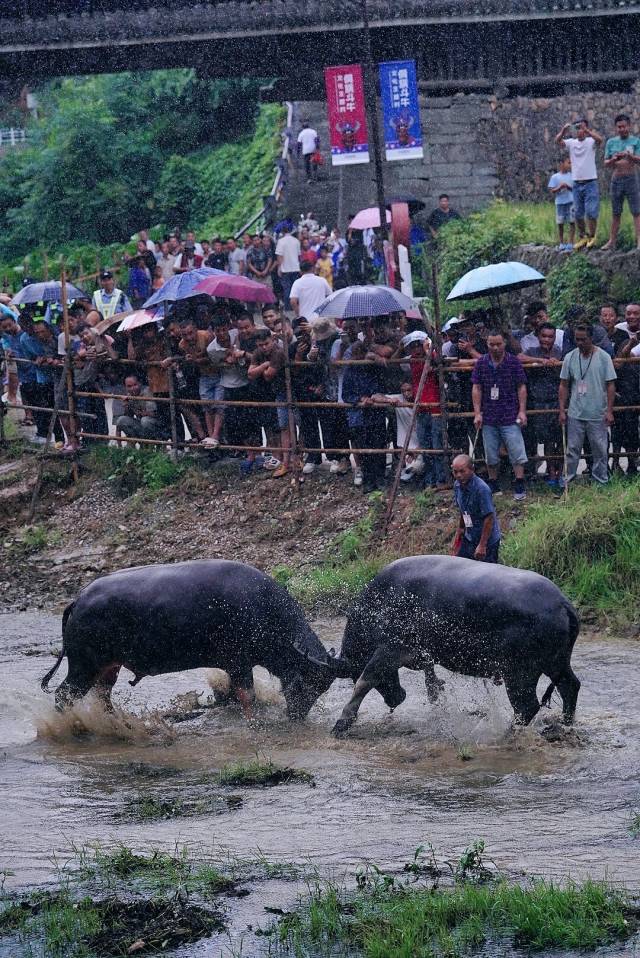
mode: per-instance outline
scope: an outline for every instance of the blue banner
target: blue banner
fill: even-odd
[[[381,93],[383,108],[385,148],[387,161],[422,158],[424,154],[420,118],[416,70],[415,60],[383,62],[379,65]]]

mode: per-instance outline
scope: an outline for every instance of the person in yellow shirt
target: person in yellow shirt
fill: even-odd
[[[325,279],[329,286],[333,289],[333,265],[326,246],[321,246],[318,252],[318,259],[315,266],[315,273]]]

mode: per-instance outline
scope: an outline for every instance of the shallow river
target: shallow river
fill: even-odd
[[[503,687],[440,672],[448,684],[438,705],[429,705],[420,673],[402,672],[408,700],[391,716],[375,691],[366,699],[350,738],[337,742],[328,734],[353,686],[337,681],[300,726],[287,724],[277,683],[256,669],[261,707],[250,725],[237,710],[208,709],[197,719],[174,724],[159,717],[179,695],[211,691],[204,671],[146,679],[131,689],[122,673],[114,699],[133,718],[106,718],[89,702],[79,707],[83,721],[94,733],[81,739],[73,734],[70,720],[54,713],[52,697],[40,692],[39,679],[52,663],[49,652],[60,644],[60,618],[26,613],[0,615],[2,686],[0,693],[0,869],[10,870],[7,887],[46,882],[53,875],[53,858],[68,859],[71,844],[123,842],[144,850],[156,844],[170,851],[177,842],[248,858],[258,850],[269,859],[311,863],[325,873],[341,874],[364,861],[396,865],[410,860],[417,845],[431,842],[439,856],[454,858],[475,839],[484,838],[488,852],[501,868],[553,876],[605,876],[638,887],[640,841],[627,830],[634,811],[640,810],[640,643],[596,636],[579,637],[573,665],[582,682],[575,731],[555,742],[546,741],[535,727],[510,735],[511,714]],[[243,805],[223,813],[151,823],[119,821],[124,802],[142,792],[161,796],[164,789],[189,788],[190,779],[232,761],[257,756],[313,772],[317,788],[297,784],[268,789],[241,789]],[[247,923],[267,923],[263,905],[291,905],[297,890],[290,883],[268,883],[229,909],[236,945]],[[342,622],[320,620],[315,627],[324,641],[339,646]],[[213,938],[188,954],[210,956],[230,953],[224,941]],[[148,781],[135,774],[138,765],[168,768],[167,776]],[[249,940],[242,955],[258,955],[258,942]]]

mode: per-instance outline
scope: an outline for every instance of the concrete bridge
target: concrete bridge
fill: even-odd
[[[322,66],[333,63],[356,62],[362,58],[362,0],[218,0],[188,4],[183,0],[16,0],[0,11],[0,69],[4,76],[32,82],[50,76],[192,65],[204,75],[278,77],[272,95],[312,99],[322,94]],[[423,91],[435,94],[499,90],[505,94],[524,93],[555,94],[568,88],[625,90],[639,75],[640,0],[428,0],[368,0],[374,55],[377,60],[415,56]]]

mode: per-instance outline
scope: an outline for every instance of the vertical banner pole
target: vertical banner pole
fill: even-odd
[[[386,219],[386,211],[384,189],[384,179],[381,150],[381,141],[378,117],[376,86],[376,77],[374,68],[367,0],[362,0],[362,13],[364,28],[365,54],[365,99],[369,129],[371,133],[377,201],[380,217],[380,235],[383,241],[387,241],[389,236]]]

